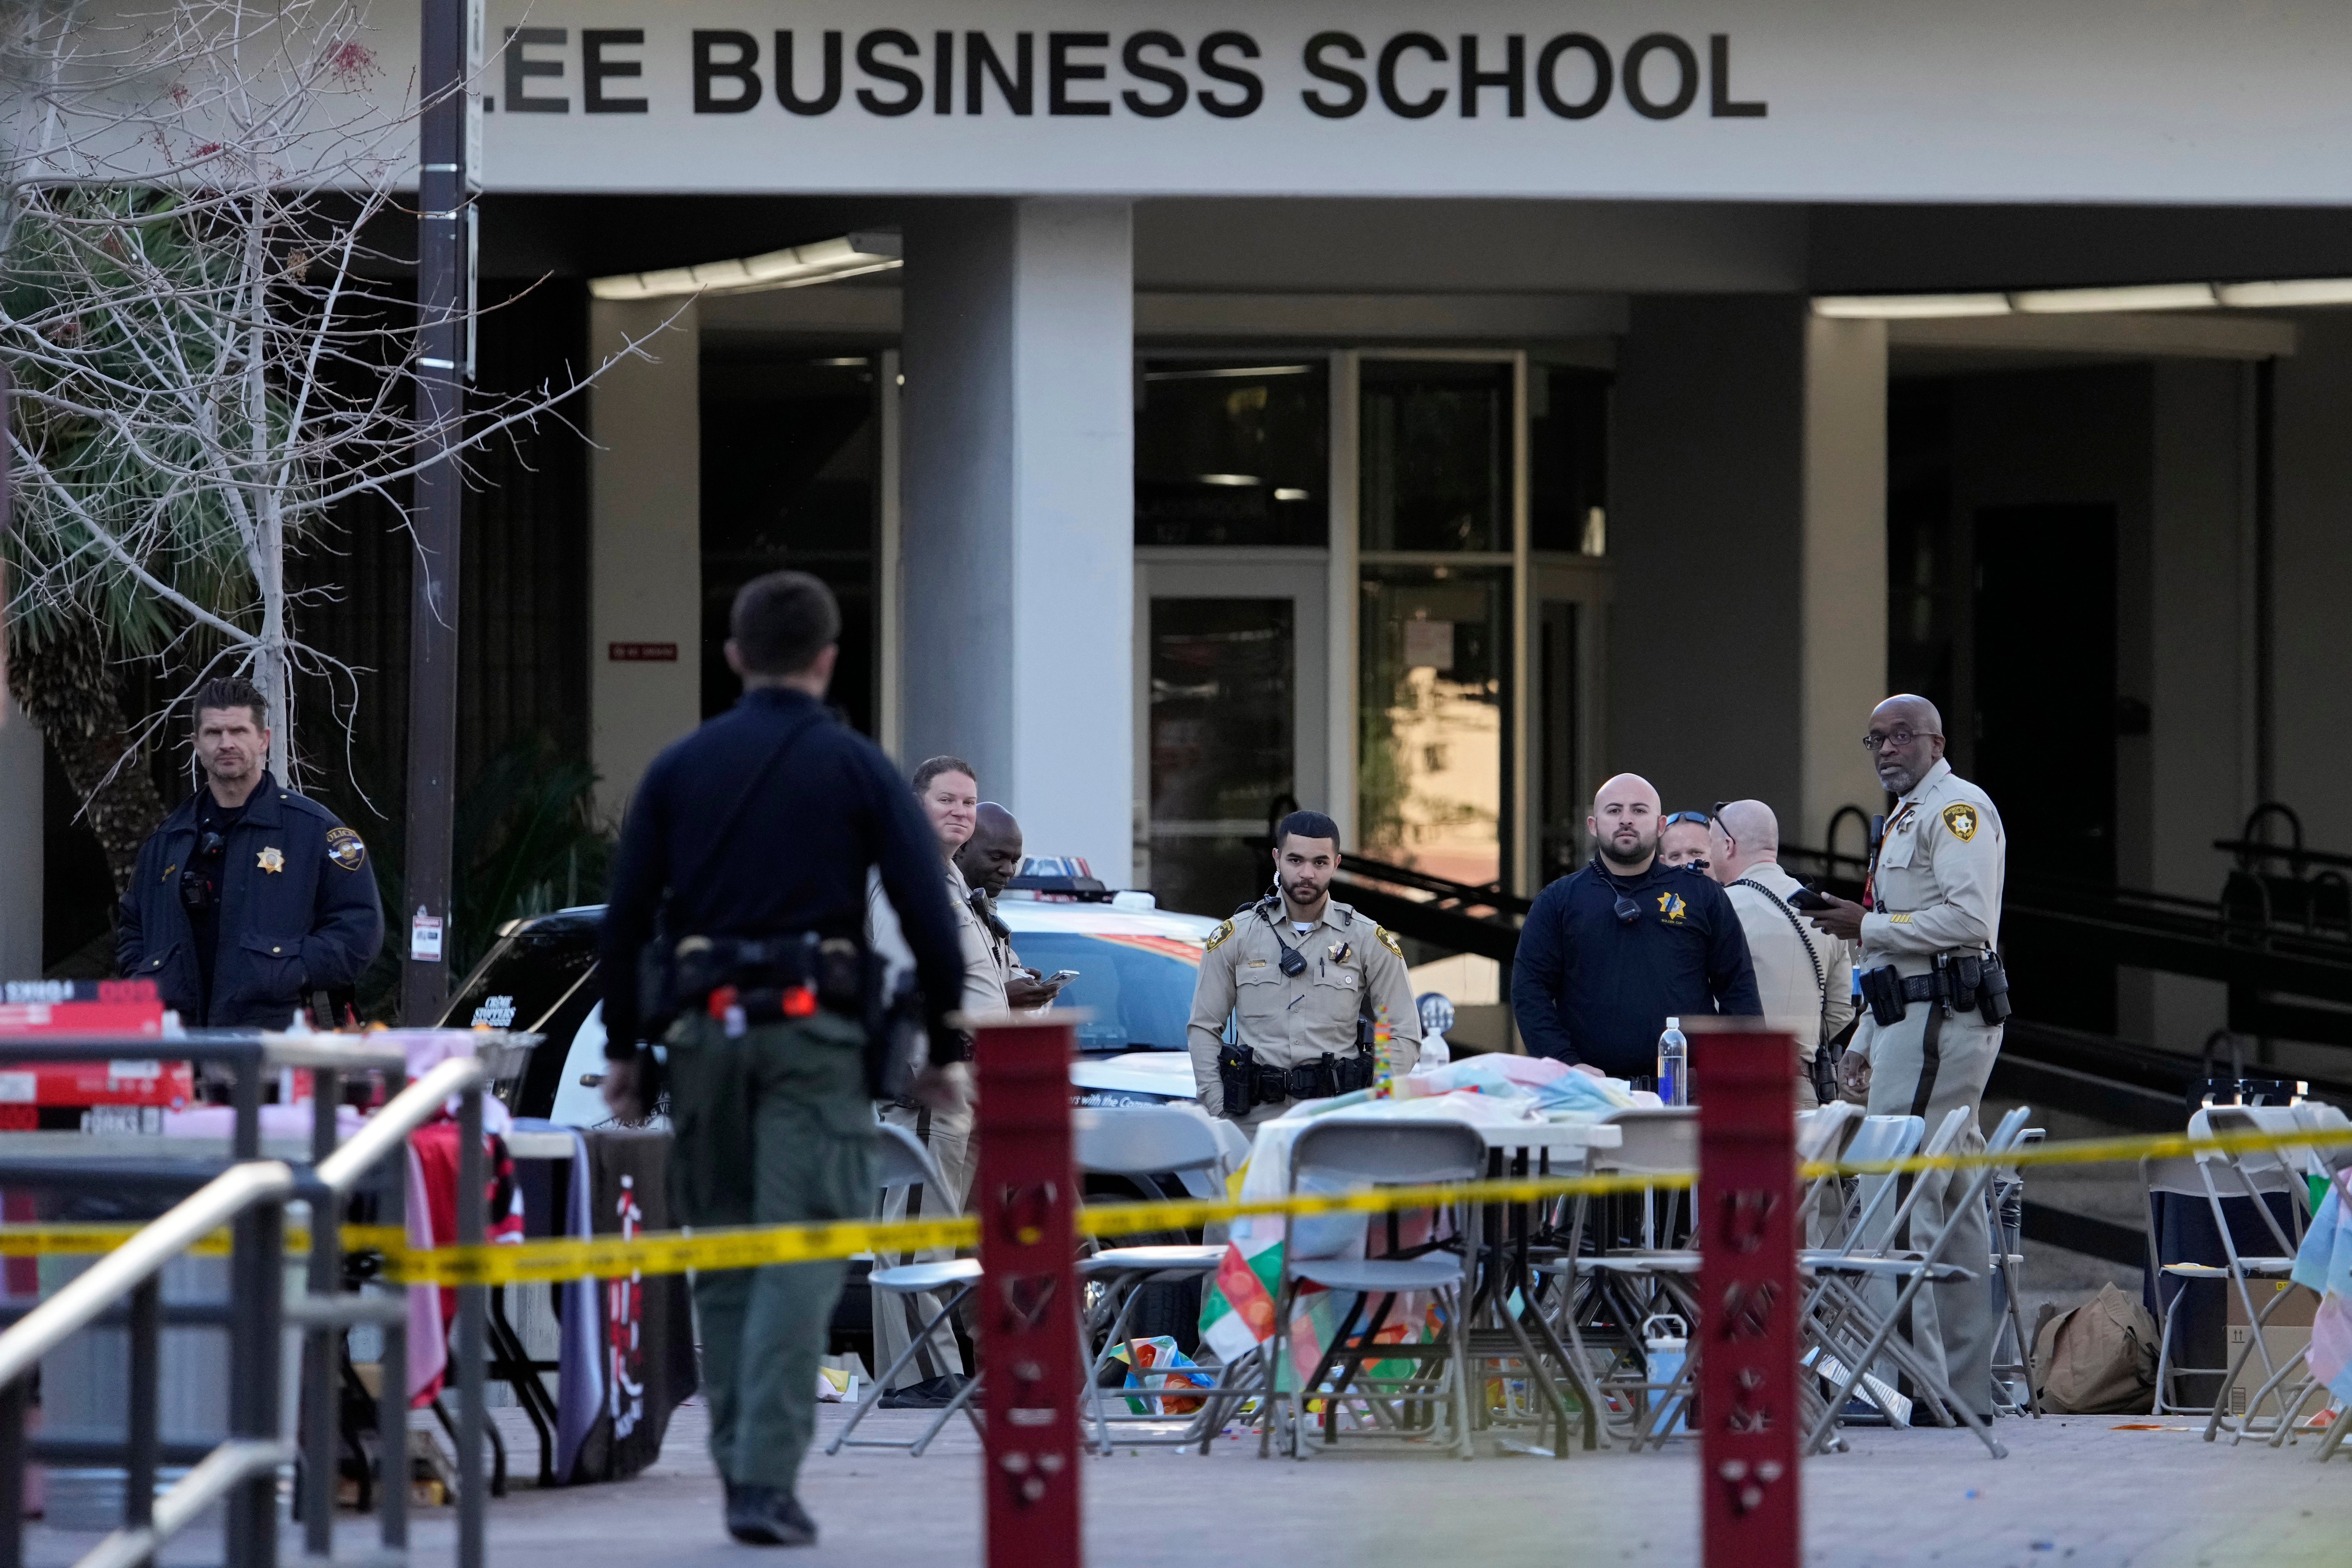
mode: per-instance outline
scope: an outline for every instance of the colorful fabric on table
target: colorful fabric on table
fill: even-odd
[[[2321,1294],[2305,1357],[2311,1373],[2327,1388],[2337,1405],[2352,1404],[2352,1210],[2345,1203],[2345,1178],[2339,1176],[2325,1196],[2301,1245],[2291,1274],[2294,1282]]]
[[[410,1136],[405,1226],[409,1246],[419,1249],[457,1244],[457,1127],[454,1121],[437,1121],[419,1128]],[[411,1407],[428,1406],[441,1391],[448,1360],[447,1333],[456,1318],[456,1290],[416,1285],[408,1289],[408,1379]],[[501,1136],[485,1135],[485,1240],[491,1245],[520,1245],[524,1238],[524,1208],[513,1161]]]

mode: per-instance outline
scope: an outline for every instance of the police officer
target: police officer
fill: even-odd
[[[1003,991],[1004,1005],[1016,1013],[1050,1006],[1062,989],[1023,964],[994,902],[1024,862],[1024,838],[1018,820],[1000,804],[983,801],[978,805],[975,830],[952,858],[967,887],[966,906],[980,931]]]
[[[285,1028],[311,992],[350,988],[383,945],[383,920],[364,843],[326,808],[280,784],[264,765],[271,742],[266,700],[248,680],[225,677],[209,681],[196,693],[194,748],[206,784],[145,842],[121,904],[115,952],[121,974],[154,980],[164,1004],[191,1026]]]
[[[876,866],[912,952],[930,1028],[931,1063],[916,1080],[916,1092],[947,1104],[958,1099],[956,1041],[943,1019],[958,1004],[961,963],[936,842],[887,759],[824,707],[841,621],[833,595],[814,576],[777,572],[749,583],[733,600],[726,657],[746,687],[739,704],[659,754],[640,783],[621,837],[600,944],[609,1052],[604,1096],[619,1117],[641,1117],[650,1094],[641,1055],[640,955],[646,956],[676,1016],[665,1037],[674,1130],[671,1194],[682,1221],[695,1226],[868,1218],[877,1195],[865,1020],[877,967],[863,951],[867,870]],[[726,1527],[739,1542],[808,1545],[817,1533],[793,1490],[813,1431],[814,1390],[846,1264],[828,1261],[697,1274],[695,1287],[713,1458],[726,1488]]]
[[[1382,1068],[1394,1075],[1411,1071],[1418,1057],[1420,1024],[1400,945],[1393,935],[1327,894],[1340,860],[1338,827],[1325,814],[1299,810],[1283,818],[1275,833],[1276,890],[1211,931],[1200,972],[1187,1037],[1202,1109],[1251,1127],[1280,1114],[1295,1102],[1370,1087]],[[1373,1042],[1383,1021],[1390,1036],[1388,1048],[1376,1058]],[[1238,1042],[1228,1047],[1223,1037],[1229,1015],[1236,1020]]]
[[[1960,1149],[1980,1150],[1984,1140],[1975,1121],[2000,1047],[2008,1005],[2006,978],[1995,952],[2005,871],[2005,834],[1998,813],[1984,791],[1957,776],[1946,761],[1940,715],[1926,699],[1902,694],[1875,708],[1864,743],[1874,755],[1880,782],[1898,801],[1874,850],[1862,905],[1839,900],[1812,917],[1822,930],[1860,945],[1864,1017],[1840,1068],[1847,1093],[1865,1095],[1869,1113],[1923,1116],[1931,1131],[1954,1107],[1965,1107],[1972,1118]],[[1990,1240],[1983,1204],[1964,1204],[1945,1258],[1974,1271],[1977,1279],[1927,1286],[1916,1300],[1908,1334],[1913,1347],[1942,1368],[1948,1384],[1979,1415],[1990,1416],[1994,1316],[1987,1271]],[[1909,1245],[1922,1245],[1944,1226],[1948,1197],[1964,1173],[1921,1173]]]

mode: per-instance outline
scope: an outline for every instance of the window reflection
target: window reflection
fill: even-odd
[[[1136,543],[1148,546],[1325,546],[1328,536],[1328,374],[1325,362],[1260,359],[1221,362],[1157,359],[1144,361],[1135,426]]]
[[[1507,715],[1509,709],[1509,572],[1504,567],[1370,566],[1361,574],[1358,837],[1368,854],[1469,884],[1497,882],[1506,861],[1510,795]]]
[[[1360,387],[1360,548],[1367,552],[1499,552],[1510,551],[1512,371],[1507,363],[1367,360],[1362,365]]]

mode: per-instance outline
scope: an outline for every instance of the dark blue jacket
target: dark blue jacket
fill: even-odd
[[[1727,894],[1702,871],[1657,864],[1637,878],[1611,877],[1597,860],[1541,891],[1524,922],[1513,966],[1511,999],[1517,1022],[1528,1054],[1591,1065],[1618,1079],[1654,1074],[1657,1040],[1668,1016],[1760,1016],[1763,1011],[1742,926]],[[1632,922],[1619,919],[1616,907],[1621,895],[1631,899],[1640,913]]]
[[[381,949],[384,927],[377,889],[363,842],[323,806],[284,787],[266,773],[226,839],[211,1007],[205,1012],[193,930],[180,898],[180,878],[194,845],[199,796],[190,796],[143,845],[129,888],[121,899],[116,944],[118,971],[123,977],[154,979],[166,1007],[176,1009],[187,1026],[283,1028],[313,990],[350,986]]]
[[[934,1053],[949,1049],[956,1037],[938,1021],[960,1005],[962,960],[939,845],[908,785],[882,752],[803,691],[770,688],[748,690],[733,707],[665,750],[648,768],[631,802],[616,854],[600,943],[608,1057],[633,1053],[639,1037],[638,959],[667,899],[666,931],[672,942],[689,935],[756,939],[806,933],[865,940],[868,868],[877,868],[916,960],[918,979],[930,1011]]]

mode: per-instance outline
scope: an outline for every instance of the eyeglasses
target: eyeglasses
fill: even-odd
[[[1862,741],[1864,750],[1874,755],[1888,748],[1900,749],[1907,747],[1917,738],[1941,738],[1930,732],[1916,733],[1908,729],[1898,729],[1883,736],[1874,731],[1865,734]]]
[[[1706,826],[1711,821],[1708,814],[1692,811],[1671,813],[1660,820],[1660,830],[1681,824]]]

